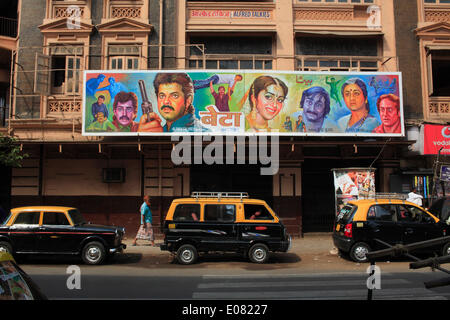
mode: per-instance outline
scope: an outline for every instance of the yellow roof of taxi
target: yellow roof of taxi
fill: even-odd
[[[371,199],[366,199],[354,200],[348,201],[348,203],[357,204],[355,205],[361,204],[361,205],[365,204],[382,203],[402,203],[409,202],[403,199],[399,199],[381,198],[369,198]]]
[[[11,209],[11,212],[24,211],[33,211],[31,210],[47,211],[53,210],[60,211],[65,211],[73,209],[76,209],[72,207],[58,206],[25,206],[23,207],[18,207]]]
[[[257,201],[264,202],[264,200],[248,198],[237,198],[223,197],[219,198],[211,197],[197,197],[199,198],[193,197],[189,197],[187,198],[183,198],[175,199],[172,201],[176,203],[180,202],[193,201],[193,202],[202,201],[207,201],[216,202],[220,201],[220,202],[224,201],[241,202],[252,202]]]

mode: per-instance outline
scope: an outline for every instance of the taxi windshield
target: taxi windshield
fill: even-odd
[[[84,218],[83,217],[80,212],[76,209],[73,209],[68,211],[70,217],[74,225],[84,224],[85,222]]]

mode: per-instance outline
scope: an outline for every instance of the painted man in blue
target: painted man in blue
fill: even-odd
[[[89,79],[86,83],[86,91],[87,95],[89,95],[94,96],[98,88],[105,78],[105,75],[101,74],[100,74],[95,78]]]
[[[107,90],[109,91],[111,100],[113,100],[116,94],[122,91],[127,92],[128,92],[128,88],[127,90],[126,86],[119,82],[116,82],[114,77],[109,77],[111,78],[108,78],[109,85],[98,89],[95,91],[102,91]]]
[[[155,78],[153,83],[157,100],[158,111],[161,116],[167,123],[161,128],[161,120],[156,113],[151,114],[148,122],[147,115],[143,115],[140,122],[139,131],[150,132],[157,132],[161,131],[168,132],[189,132],[208,131],[208,129],[202,125],[199,119],[195,118],[195,110],[193,105],[194,91],[193,83],[190,77],[185,73],[158,73]]]
[[[150,207],[150,200],[149,196],[144,196],[144,201],[140,208],[140,221],[141,225],[137,234],[132,244],[134,247],[137,243],[137,240],[140,239],[146,240],[150,240],[153,246],[155,246],[154,240],[154,236],[152,226],[152,213]]]

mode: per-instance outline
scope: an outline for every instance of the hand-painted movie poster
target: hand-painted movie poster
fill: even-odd
[[[366,168],[342,168],[340,169],[333,169],[336,203],[336,214],[338,214],[342,208],[348,201],[375,197],[375,178],[374,169]]]
[[[186,133],[248,135],[263,133],[293,136],[315,135],[324,136],[404,136],[404,123],[400,73],[298,72],[253,71],[238,70],[228,71],[191,71],[178,70],[174,71],[84,71],[83,135],[158,135]]]

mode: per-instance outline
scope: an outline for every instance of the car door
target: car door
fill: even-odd
[[[236,206],[233,204],[204,204],[204,220],[201,226],[203,233],[201,244],[201,248],[211,251],[217,250],[218,251],[234,251],[238,248],[237,227],[235,222],[236,218]]]
[[[377,239],[392,245],[401,243],[402,239],[402,229],[397,220],[397,209],[395,204],[374,204],[368,210],[366,222],[367,226],[363,229],[367,230],[367,235],[372,245],[381,248],[387,248],[374,240]]]
[[[244,221],[240,225],[241,230],[239,234],[241,240],[247,243],[256,240],[261,240],[267,243],[271,244],[272,242],[279,243],[282,235],[282,229],[280,224],[274,222],[274,218],[266,206],[259,204],[244,204]]]
[[[423,210],[415,206],[403,204],[398,206],[399,208],[399,214],[398,218],[403,230],[403,243],[408,244],[412,243],[419,242],[443,236],[442,230],[439,226],[429,214]]]
[[[44,253],[74,253],[77,249],[77,234],[72,228],[64,212],[44,212],[43,214],[42,225],[40,229],[40,239],[38,245],[37,244],[39,252]]]
[[[13,223],[10,228],[10,237],[13,248],[15,252],[22,253],[31,253],[35,252],[36,248],[36,244],[38,239],[39,225],[40,216],[41,212],[37,211],[25,211],[17,214]]]

